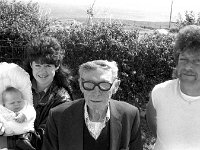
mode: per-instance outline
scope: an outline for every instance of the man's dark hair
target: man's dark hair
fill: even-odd
[[[175,61],[177,65],[178,61],[179,54],[184,52],[188,50],[190,50],[192,52],[200,52],[200,26],[194,25],[190,25],[186,26],[181,29],[180,30],[178,34],[177,35],[174,48],[175,50]]]

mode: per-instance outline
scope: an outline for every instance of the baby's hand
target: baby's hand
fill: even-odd
[[[15,118],[14,118],[16,122],[21,123],[25,122],[26,120],[26,116],[22,113],[17,113]]]

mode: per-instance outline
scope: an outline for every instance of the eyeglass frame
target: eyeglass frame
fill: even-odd
[[[101,91],[109,91],[111,88],[113,84],[117,78],[116,77],[112,83],[104,81],[96,83],[92,81],[82,81],[85,79],[81,78],[82,82],[81,80],[81,84],[84,90],[89,91],[93,91],[97,85],[98,87]],[[108,83],[110,86],[110,88],[106,90],[101,88],[100,85],[102,83]],[[91,89],[85,88],[84,83],[91,83],[95,86]]]

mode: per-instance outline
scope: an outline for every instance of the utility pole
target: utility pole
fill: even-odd
[[[169,28],[170,30],[171,24],[171,20],[172,12],[173,0],[172,0],[171,5],[170,15]]]
[[[93,8],[96,1],[97,0],[94,0],[93,4],[92,5],[88,10],[87,8],[88,20],[88,24],[93,24],[93,20],[94,12]]]

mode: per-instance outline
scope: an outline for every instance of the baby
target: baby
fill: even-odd
[[[26,115],[23,113],[23,109],[27,109],[26,103],[21,92],[17,89],[13,87],[8,87],[3,91],[2,96],[2,98],[3,106],[12,111],[16,114],[16,117],[14,119],[16,122],[21,123],[25,122],[27,119]]]
[[[23,96],[22,92],[16,88],[12,87],[13,86],[8,86],[2,93],[2,105],[0,105],[0,122],[2,122],[4,124],[5,128],[5,134],[8,135],[17,135],[25,133],[34,130],[33,125],[35,119],[36,113],[34,108],[32,105],[28,104],[27,100],[24,99]]]
[[[8,146],[7,140],[6,140],[8,135],[9,136],[18,135],[20,141],[20,137],[28,133],[29,132],[34,131],[34,123],[36,116],[36,112],[33,106],[33,98],[32,94],[30,77],[28,73],[26,71],[16,64],[3,62],[4,63],[0,63],[0,122],[4,124],[3,125],[5,129],[3,136],[0,136],[0,149],[5,148],[5,150]]]
[[[12,63],[7,63],[3,62],[5,63],[0,63],[0,117],[0,122],[4,124],[5,129],[5,133],[4,136],[7,136],[18,135],[26,133],[30,131],[34,131],[34,122],[36,115],[36,114],[35,110],[33,106],[33,101],[31,87],[31,83],[29,75],[26,71],[16,64]]]

